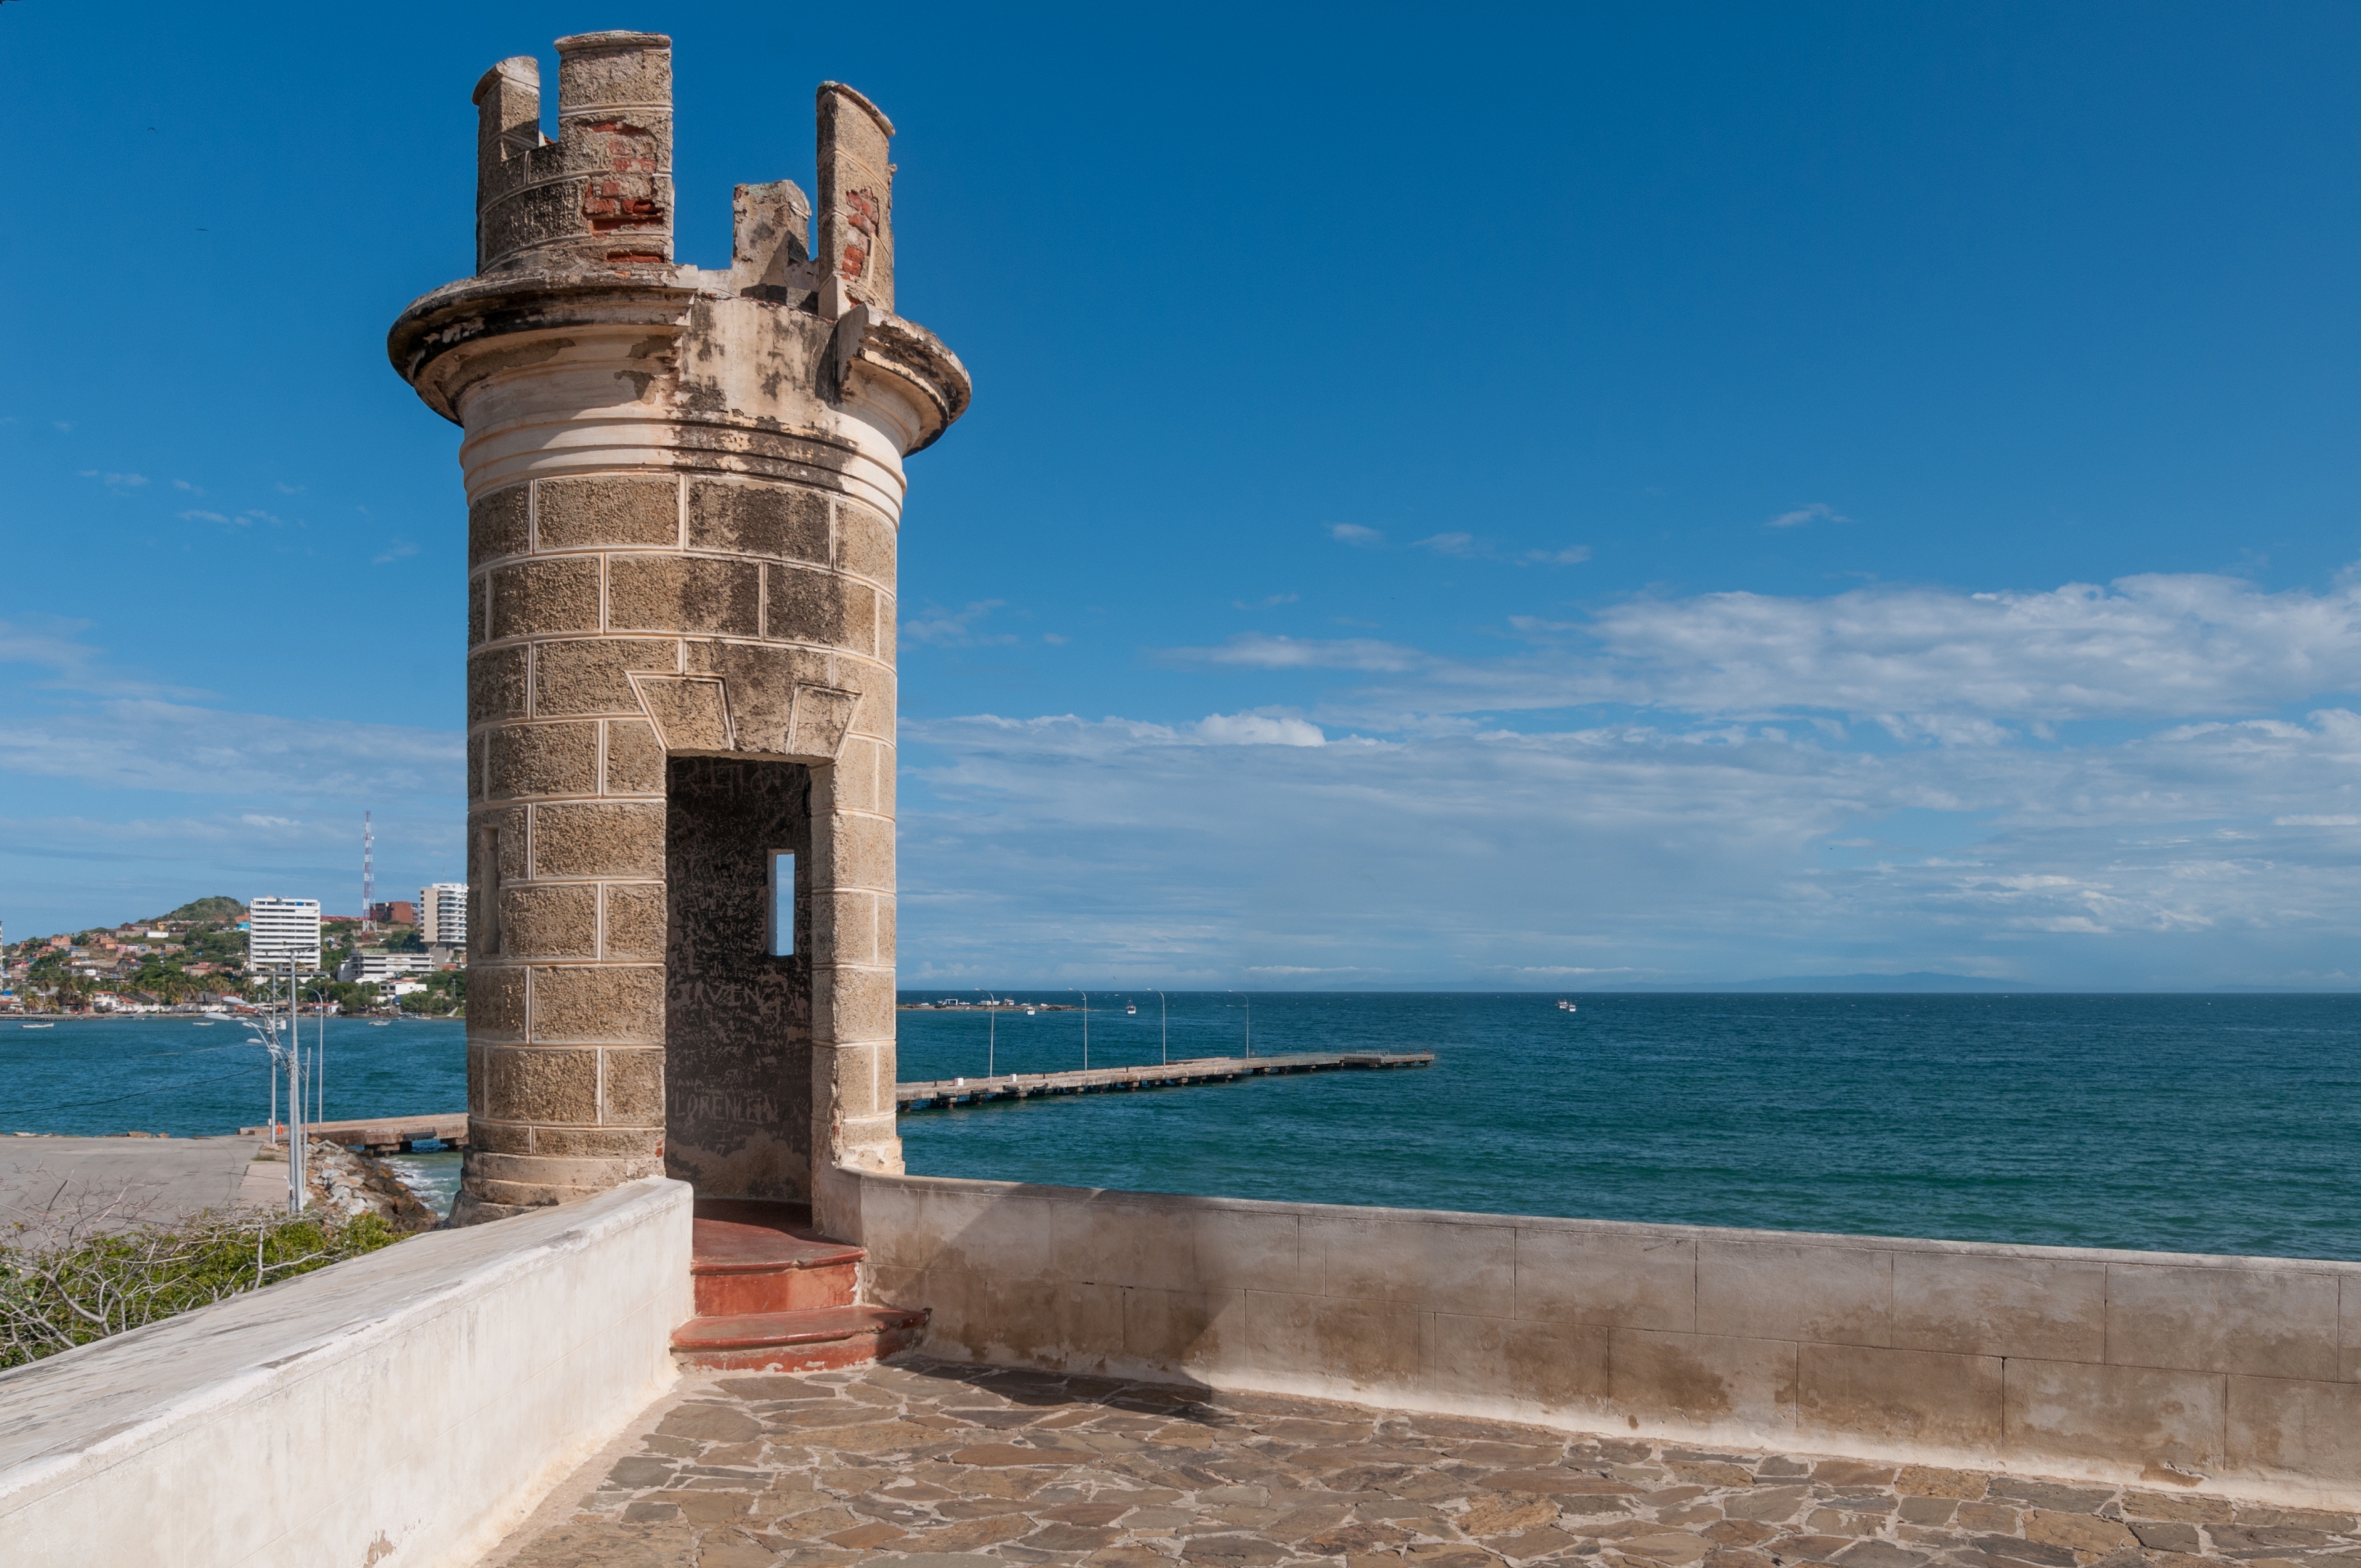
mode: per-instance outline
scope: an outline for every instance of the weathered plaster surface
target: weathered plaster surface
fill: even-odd
[[[2053,1474],[2169,1488],[2212,1485],[2301,1502],[2361,1499],[2361,1264],[2024,1247],[1190,1198],[909,1177],[870,1177],[861,1182],[860,1228],[881,1302],[930,1307],[929,1354],[1079,1373],[1179,1380],[1614,1432]]]
[[[0,1374],[0,1560],[14,1564],[139,1564],[146,1568],[346,1564],[400,1568],[469,1562],[528,1513],[540,1497],[673,1382],[669,1333],[689,1312],[690,1190],[659,1178],[499,1227],[432,1234],[258,1292]]]

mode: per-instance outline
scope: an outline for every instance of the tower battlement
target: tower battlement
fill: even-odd
[[[503,60],[484,74],[474,93],[478,117],[478,274],[521,267],[591,264],[662,265],[673,261],[672,97],[671,40],[662,34],[602,32],[560,38],[558,138],[551,143],[542,136],[539,65],[530,55]]]
[[[560,38],[558,137],[544,137],[539,64],[531,55],[503,59],[480,78],[473,96],[478,113],[477,273],[669,266],[675,261],[671,40],[662,34],[610,30]],[[890,118],[862,93],[829,81],[816,90],[818,159],[818,206],[792,181],[740,186],[735,192],[732,272],[740,288],[834,321],[859,302],[891,315],[895,298]]]

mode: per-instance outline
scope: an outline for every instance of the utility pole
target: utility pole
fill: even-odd
[[[1165,1065],[1169,1065],[1169,1006],[1164,994],[1160,990],[1156,992],[1159,998],[1160,1033],[1160,1058]]]
[[[1087,992],[1075,988],[1069,988],[1076,991],[1082,998],[1082,1068],[1086,1072],[1089,1069],[1089,1041],[1088,1031],[1089,1000]]]
[[[269,1139],[271,1146],[277,1147],[279,1136],[278,1104],[279,1066],[279,1051],[267,1035],[262,1036],[269,1056],[269,1064],[267,1075],[270,1091],[269,1126]]]

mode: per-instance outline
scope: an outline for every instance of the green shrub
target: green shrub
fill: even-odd
[[[366,1213],[348,1220],[316,1213],[296,1216],[208,1212],[179,1222],[45,1242],[0,1243],[0,1368],[14,1366],[383,1247],[401,1238],[381,1216]]]

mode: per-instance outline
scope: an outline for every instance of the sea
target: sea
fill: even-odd
[[[1435,1053],[1427,1069],[1316,1073],[1131,1094],[1067,1097],[906,1114],[901,1126],[908,1168],[925,1174],[1304,1201],[2200,1253],[2361,1259],[2361,997],[2334,995],[1205,993],[1092,992],[1090,1012],[905,1010],[899,1014],[899,1069],[905,1080],[1078,1069],[1109,1066],[1192,1057],[1354,1049]],[[266,1116],[268,1080],[240,1026],[137,1018],[66,1023],[40,1032],[0,1023],[0,1131],[223,1133]],[[450,1021],[328,1021],[326,1114],[332,1118],[452,1111],[465,1105],[463,1028]],[[456,1156],[411,1157],[447,1200]],[[1076,1005],[1076,993],[1011,991],[998,995]]]

